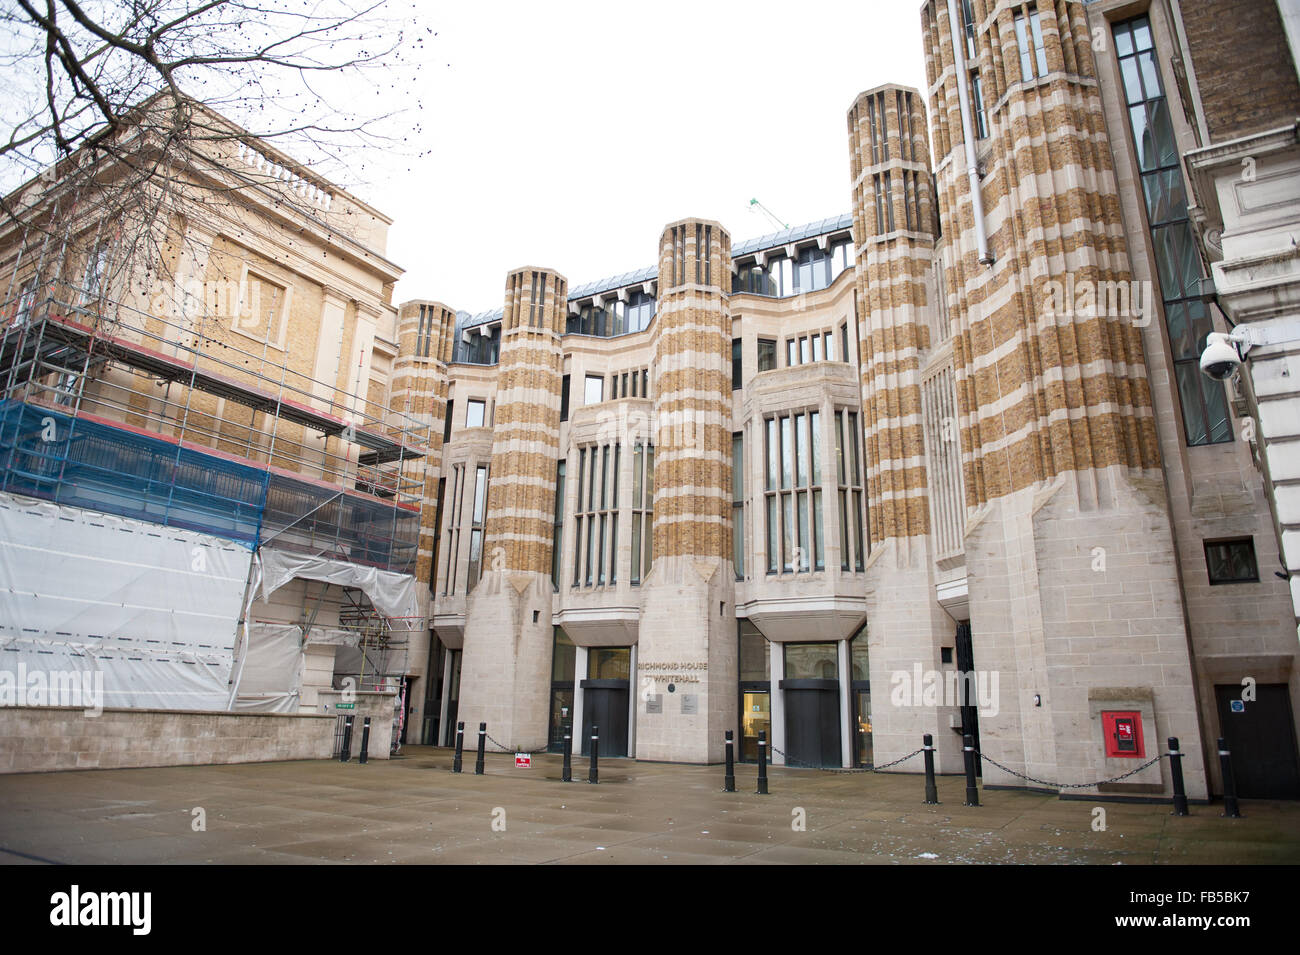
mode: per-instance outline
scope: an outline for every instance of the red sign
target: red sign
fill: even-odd
[[[515,756],[515,768],[531,768],[531,754],[517,754]]]

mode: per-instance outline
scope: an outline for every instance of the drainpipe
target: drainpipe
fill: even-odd
[[[976,155],[974,133],[971,127],[970,98],[964,52],[964,39],[961,35],[960,21],[957,14],[956,0],[947,0],[951,36],[954,50],[957,83],[967,166],[973,205],[973,211],[980,264],[992,264],[995,260],[989,249]]]

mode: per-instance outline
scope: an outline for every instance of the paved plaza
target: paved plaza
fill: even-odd
[[[602,760],[599,786],[586,783],[587,760],[574,759],[575,783],[562,784],[559,756],[535,756],[532,769],[515,769],[511,755],[488,755],[485,776],[473,776],[474,755],[467,753],[463,775],[451,774],[451,751],[409,746],[403,758],[362,764],[321,761],[72,772],[0,776],[0,861],[11,864],[596,863],[800,863],[945,864],[949,863],[1240,864],[1300,862],[1300,802],[1244,801],[1241,820],[1224,819],[1221,805],[1193,805],[1190,817],[1172,817],[1168,805],[1061,800],[1051,795],[1014,791],[983,791],[981,808],[965,808],[963,777],[939,777],[939,806],[924,806],[922,776],[772,769],[769,796],[755,795],[756,766],[737,767],[737,793],[722,793],[723,768]],[[1105,831],[1095,831],[1096,807],[1104,809]]]

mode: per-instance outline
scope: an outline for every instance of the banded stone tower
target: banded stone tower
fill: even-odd
[[[409,627],[408,664],[414,672],[421,673],[428,657],[429,627],[433,609],[430,583],[433,571],[433,558],[438,534],[436,501],[441,473],[442,451],[448,389],[448,366],[453,356],[456,317],[454,311],[441,303],[417,300],[405,303],[399,308],[397,323],[398,351],[393,363],[389,402],[391,412],[408,415],[428,426],[428,449],[424,459],[403,464],[403,476],[415,480],[423,469],[424,497],[414,570],[416,600],[424,625]]]
[[[687,218],[666,227],[660,241],[658,297],[653,337],[655,352],[655,479],[653,571],[643,585],[643,604],[638,645],[638,672],[633,691],[638,694],[637,758],[706,762],[721,759],[724,729],[734,728],[737,654],[731,538],[731,322],[729,306],[731,275],[730,236],[718,223]],[[702,673],[701,682],[683,682],[667,693],[667,683],[641,679],[640,672],[674,670]]]
[[[547,738],[552,634],[553,587],[551,577],[556,461],[559,455],[562,367],[561,339],[567,312],[567,279],[552,270],[527,267],[509,273],[506,286],[481,578],[469,597],[461,683],[466,693],[460,711],[469,731],[485,720],[490,734],[503,745],[544,750]]]
[[[856,277],[870,540],[873,552],[867,566],[868,634],[873,672],[909,672],[918,661],[925,670],[938,669],[940,644],[950,642],[951,628],[935,600],[931,538],[931,509],[922,408],[922,354],[932,346],[929,316],[934,306],[931,273],[935,247],[935,215],[923,100],[916,90],[890,84],[860,94],[847,114],[853,199],[854,232],[859,242]],[[952,764],[951,732],[939,732],[940,708],[895,708],[879,704],[872,708],[873,737],[878,759],[910,751],[922,733],[933,733],[939,742],[942,767]]]
[[[948,249],[945,292],[950,311],[967,520],[964,541],[974,668],[1001,674],[1000,711],[979,721],[983,751],[1014,769],[1068,782],[1112,775],[1130,766],[1102,755],[1101,708],[1140,710],[1153,738],[1179,735],[1188,751],[1198,737],[1191,663],[1139,327],[1152,318],[1129,285],[1130,267],[1085,14],[1076,0],[1034,6],[1003,0],[932,0],[922,9],[942,230]],[[1205,793],[1204,767],[1196,750],[1187,769],[1189,792]],[[1159,764],[1133,778],[1137,784],[1162,785]],[[1015,781],[989,766],[987,782]]]
[[[408,415],[429,426],[428,454],[424,463],[425,493],[426,506],[422,517],[415,574],[418,583],[429,583],[434,549],[439,529],[436,525],[436,509],[430,505],[436,501],[441,465],[448,385],[447,367],[453,358],[456,317],[454,311],[441,303],[421,300],[403,303],[398,314],[398,354],[394,360],[391,381],[389,407],[394,412]],[[428,598],[428,586],[417,587],[423,610]],[[412,465],[406,473],[419,473]]]

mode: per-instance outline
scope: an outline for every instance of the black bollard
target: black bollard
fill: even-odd
[[[588,782],[592,784],[598,784],[598,761],[599,739],[599,729],[598,725],[593,724],[590,740],[590,751],[589,774]]]
[[[1171,736],[1168,740],[1170,751],[1171,770],[1173,785],[1173,814],[1177,816],[1185,816],[1189,814],[1182,769],[1182,755],[1179,749],[1179,739]]]
[[[733,746],[734,748],[733,731],[727,730],[725,733],[725,758],[726,762],[724,780],[724,792],[735,792],[734,755]]]
[[[486,729],[486,722],[480,722],[478,734],[478,744],[475,769],[475,775],[484,775],[485,761]]]
[[[349,715],[345,719],[344,737],[341,752],[339,758],[340,762],[346,762],[350,760],[350,753],[353,724],[353,716]]]
[[[938,804],[934,765],[934,750],[932,734],[923,734],[923,741],[925,776],[925,804],[934,805]]]
[[[364,765],[368,760],[368,750],[371,722],[371,717],[363,717],[363,728],[359,758],[359,762]]]
[[[766,751],[767,744],[766,735],[766,731],[760,731],[758,741],[758,763],[757,794],[768,794],[768,779],[767,774]]]
[[[1228,818],[1240,818],[1240,814],[1237,799],[1234,774],[1231,763],[1231,757],[1224,738],[1218,738],[1217,743],[1223,780],[1224,800],[1224,816]]]
[[[968,734],[963,736],[964,746],[963,744],[966,782],[966,806],[975,807],[980,806],[976,778],[976,758],[972,736]]]
[[[457,726],[455,752],[452,771],[454,773],[462,773],[464,721],[458,721]]]
[[[571,761],[572,751],[571,728],[566,724],[563,736],[563,756],[562,775],[561,782],[572,782],[572,770]]]

